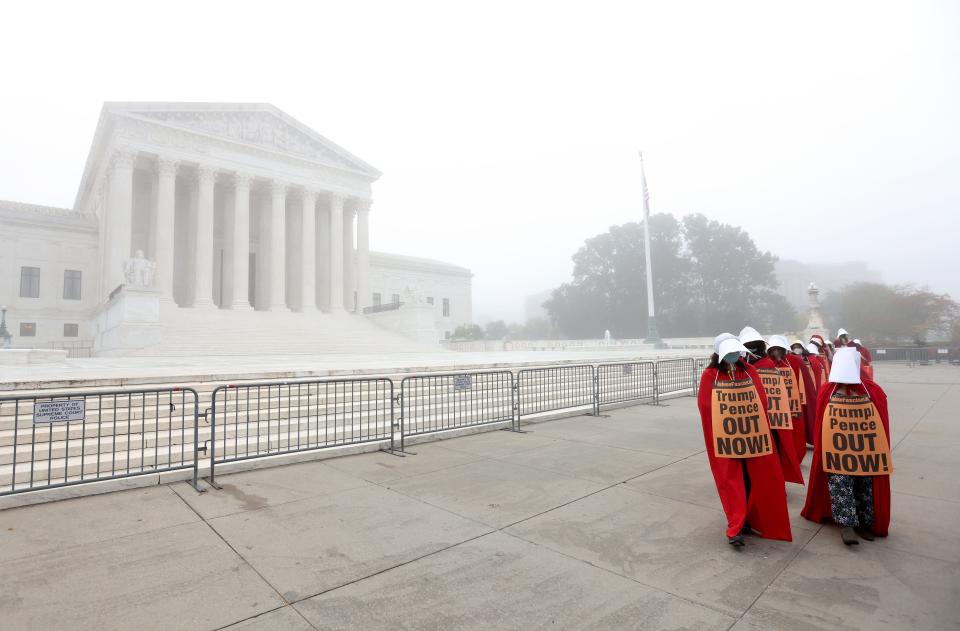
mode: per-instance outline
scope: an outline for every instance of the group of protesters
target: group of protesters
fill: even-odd
[[[701,377],[698,398],[707,454],[727,523],[726,535],[731,546],[744,547],[746,535],[755,534],[765,538],[792,540],[785,484],[805,484],[802,465],[810,445],[812,452],[803,517],[818,523],[832,521],[838,525],[845,546],[887,535],[890,512],[890,473],[889,419],[885,392],[874,382],[870,350],[842,328],[833,342],[814,334],[806,342],[775,335],[765,338],[749,325],[736,336],[727,332],[715,337],[712,359]]]

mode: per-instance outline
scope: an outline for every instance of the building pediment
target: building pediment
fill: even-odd
[[[116,114],[147,119],[167,126],[234,141],[313,160],[327,165],[361,173],[376,178],[381,173],[368,164],[271,105],[264,104],[108,104],[109,108]]]

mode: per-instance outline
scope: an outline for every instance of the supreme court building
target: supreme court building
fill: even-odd
[[[444,262],[369,251],[371,188],[381,172],[269,104],[106,103],[103,108],[72,210],[0,201],[0,301],[8,307],[7,324],[17,346],[41,345],[84,338],[102,355],[175,349],[178,337],[202,330],[243,336],[272,322],[324,350],[325,340],[386,340],[399,335],[420,342],[437,341],[471,319],[470,271]],[[287,319],[263,319],[271,313]]]

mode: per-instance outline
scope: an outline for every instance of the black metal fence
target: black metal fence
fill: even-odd
[[[510,371],[450,373],[406,377],[402,379],[400,395],[401,411],[401,442],[404,437],[439,432],[466,427],[515,421],[513,375]]]
[[[509,370],[417,375],[402,378],[398,393],[389,377],[247,383],[215,386],[210,396],[210,408],[201,414],[196,390],[188,388],[95,391],[0,397],[0,495],[111,479],[192,468],[195,488],[200,469],[199,454],[209,460],[209,482],[216,487],[215,470],[220,464],[346,445],[377,443],[394,453],[398,441],[402,452],[405,437],[443,432],[468,427],[509,423],[509,428],[518,430],[522,418],[563,410],[577,410],[596,415],[603,405],[653,399],[657,403],[664,394],[694,394],[705,360],[686,359],[550,366]]]
[[[911,364],[939,363],[943,362],[956,363],[960,362],[960,349],[947,346],[940,346],[936,347],[921,347],[877,348],[871,351],[873,362],[905,362]]]
[[[319,380],[284,382],[268,382],[220,386],[212,392],[209,447],[210,467],[210,482],[215,485],[215,465],[224,463],[331,447],[389,440],[392,449],[394,444],[393,381],[386,378]]]
[[[695,391],[699,375],[695,374],[695,363],[693,358],[661,360],[656,363],[656,390],[657,400],[663,394],[671,394],[688,390]]]
[[[89,358],[93,357],[93,343],[80,341],[73,342],[67,341],[61,342],[52,342],[48,345],[50,349],[61,350],[67,350],[67,358]]]
[[[656,399],[656,364],[650,360],[646,362],[636,362],[601,364],[597,366],[597,395],[598,405],[605,405],[647,399]]]
[[[595,386],[594,367],[590,365],[570,365],[539,368],[521,369],[517,374],[516,393],[518,421],[523,416],[564,409],[581,408],[591,408],[591,413],[597,413],[597,394]]]
[[[193,483],[195,487],[198,471],[196,448],[198,441],[198,394],[191,388],[108,390],[96,392],[68,392],[0,397],[0,495],[193,468]]]

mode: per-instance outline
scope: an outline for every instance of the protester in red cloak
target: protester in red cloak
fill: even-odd
[[[800,415],[792,417],[793,429],[772,428],[772,433],[781,465],[785,481],[800,484],[804,484],[796,443],[798,435],[805,449],[805,433],[803,427],[802,410]],[[766,368],[777,369],[784,367],[792,367],[785,358],[786,353],[785,338],[776,335],[771,337],[767,347],[767,356],[757,361],[752,367],[758,370]]]
[[[744,545],[743,534],[753,529],[763,538],[792,541],[783,477],[775,446],[772,454],[750,458],[718,458],[714,456],[712,421],[713,386],[715,382],[750,377],[761,400],[762,420],[766,424],[766,397],[758,375],[740,359],[738,351],[726,354],[722,363],[717,353],[712,356],[710,365],[703,371],[698,396],[698,407],[700,412],[707,454],[723,509],[728,521],[726,532],[729,543],[736,546]],[[720,342],[715,342],[715,349],[720,350]],[[730,340],[736,341],[735,336],[727,334]],[[737,341],[735,347],[745,350]]]
[[[824,523],[834,520],[833,504],[828,483],[828,475],[824,472],[821,440],[824,415],[831,396],[838,387],[846,387],[851,394],[867,394],[876,408],[888,440],[890,435],[887,399],[881,387],[874,382],[860,377],[861,383],[836,383],[835,380],[851,382],[855,380],[839,376],[843,374],[841,363],[859,363],[859,354],[838,350],[830,380],[821,388],[818,399],[815,432],[815,446],[806,501],[801,515],[810,521]],[[872,524],[859,523],[864,515],[857,514],[857,524],[844,524],[841,533],[845,544],[856,543],[856,538],[848,530],[856,527],[856,533],[866,540],[872,540],[873,535],[888,536],[891,505],[890,475],[872,476]],[[858,365],[853,370],[855,374],[860,374]]]
[[[872,365],[872,355],[867,347],[861,344],[860,340],[854,339],[849,345],[857,349],[862,358],[861,371],[870,381],[875,381],[874,377],[874,373]]]
[[[787,358],[797,377],[797,382],[804,390],[803,419],[803,431],[795,434],[795,444],[798,451],[798,460],[802,463],[807,451],[807,444],[812,445],[812,426],[815,421],[815,411],[817,388],[813,373],[813,366],[809,360],[809,355],[804,345],[799,339],[791,343],[790,351]]]
[[[825,369],[825,365],[818,354],[818,347],[812,343],[806,345],[807,351],[806,357],[810,364],[811,370],[813,374],[813,380],[817,395],[824,382],[824,377],[828,374]],[[814,409],[815,407],[816,397],[815,395],[814,400]]]
[[[816,346],[818,358],[823,365],[828,375],[829,374],[831,359],[831,350],[821,335],[817,334],[810,337],[810,342]]]

